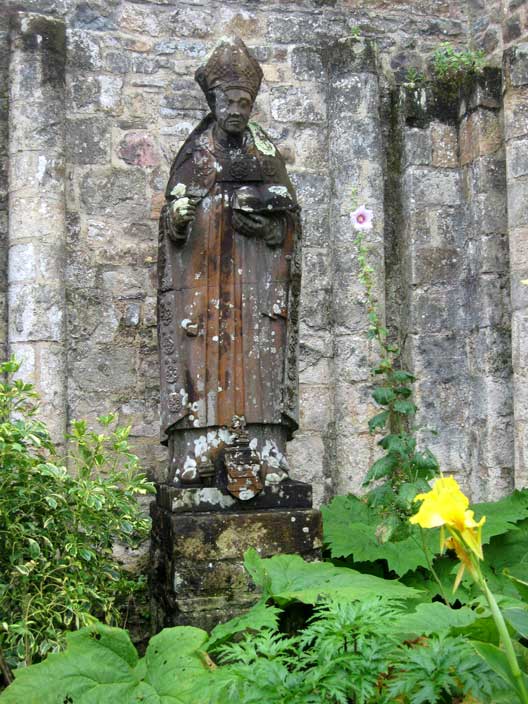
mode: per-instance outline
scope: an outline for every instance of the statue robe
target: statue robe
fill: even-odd
[[[298,319],[301,268],[299,216],[294,191],[279,153],[260,128],[253,124],[245,131],[241,150],[226,152],[214,139],[214,118],[209,114],[190,135],[173,163],[166,193],[167,201],[161,213],[158,270],[158,323],[161,375],[162,441],[166,443],[168,434],[179,429],[230,426],[234,415],[244,416],[248,424],[279,424],[286,427],[288,438],[298,425],[298,371],[297,367]],[[283,243],[278,246],[270,246],[259,236],[246,236],[235,230],[232,221],[233,207],[269,215],[283,230]],[[187,227],[184,240],[175,228],[169,211],[170,201],[182,196],[198,199],[195,218]]]

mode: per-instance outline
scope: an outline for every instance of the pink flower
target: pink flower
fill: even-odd
[[[364,204],[356,209],[351,215],[352,224],[356,230],[368,230],[372,229],[373,211],[366,208]]]

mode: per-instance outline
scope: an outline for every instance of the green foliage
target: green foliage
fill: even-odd
[[[425,82],[425,75],[414,67],[410,67],[406,73],[405,80],[405,84],[407,87],[412,89],[421,84]]]
[[[427,702],[431,704],[450,701],[451,697],[469,694],[488,702],[496,679],[463,639],[443,635],[408,643],[396,630],[405,612],[398,605],[379,598],[371,598],[359,602],[337,603],[332,601],[319,604],[307,627],[295,636],[287,638],[275,631],[263,631],[238,643],[231,643],[220,649],[223,666],[212,672],[207,701],[212,704],[236,700],[243,704],[314,704],[322,702],[369,704],[392,703],[398,695],[400,704]]]
[[[49,655],[45,661],[27,668],[18,668],[14,682],[0,697],[1,704],[134,704],[141,702],[152,704],[191,704],[200,701],[193,692],[197,682],[204,674],[206,670],[200,654],[208,635],[200,629],[189,627],[166,629],[151,639],[144,658],[140,659],[126,631],[100,624],[93,624],[67,636],[67,649],[63,652]]]
[[[271,599],[281,607],[295,600],[307,604],[315,604],[324,596],[340,600],[350,600],[366,598],[373,594],[392,599],[412,599],[420,596],[417,591],[402,584],[396,580],[388,580],[342,567],[337,567],[327,562],[308,563],[297,555],[279,555],[266,559],[260,558],[254,549],[246,553],[245,565],[253,580],[262,589],[264,600]]]
[[[212,652],[236,634],[246,631],[258,631],[264,629],[273,629],[277,627],[280,611],[281,610],[273,606],[266,606],[261,600],[246,613],[240,616],[234,618],[225,623],[218,624],[212,631],[208,643],[208,651]]]
[[[518,680],[512,677],[510,667],[505,653],[501,649],[494,645],[489,643],[475,642],[473,644],[476,651],[483,660],[504,682],[509,688],[507,700],[509,704],[515,704],[510,697],[517,695],[517,702],[524,702]],[[524,679],[525,686],[528,690],[528,678],[525,673],[520,673],[520,677]]]
[[[458,87],[464,83],[469,77],[481,74],[485,65],[485,53],[483,50],[457,49],[448,42],[443,42],[433,54],[432,65],[432,69],[435,79],[442,83]]]
[[[6,379],[0,386],[0,611],[3,621],[0,633],[0,647],[11,666],[38,660],[63,644],[65,631],[91,623],[97,617],[111,623],[120,621],[119,609],[137,592],[143,588],[143,580],[127,576],[118,566],[112,556],[112,545],[117,539],[132,546],[148,535],[149,521],[141,515],[136,496],[153,489],[138,470],[138,458],[131,453],[128,443],[129,428],[109,428],[115,416],[100,418],[106,432],[99,433],[89,430],[83,421],[74,422],[70,438],[69,473],[58,456],[47,429],[37,418],[37,397],[31,385],[12,378],[20,366],[12,360],[0,365],[0,375]]]
[[[428,567],[427,557],[423,545],[424,540],[429,551],[433,553],[438,552],[440,547],[439,530],[432,530],[425,533],[417,526],[406,526],[402,536],[393,535],[390,542],[380,542],[378,535],[379,531],[379,517],[369,506],[366,501],[355,496],[336,496],[330,504],[322,507],[325,543],[329,546],[332,558],[352,558],[353,562],[373,562],[379,560],[386,560],[389,569],[400,576],[419,567]]]

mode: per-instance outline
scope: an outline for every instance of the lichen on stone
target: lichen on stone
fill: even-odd
[[[268,138],[258,123],[251,121],[247,124],[253,138],[255,146],[262,154],[270,156],[276,156],[276,148]]]

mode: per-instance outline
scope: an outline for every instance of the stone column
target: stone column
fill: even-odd
[[[351,39],[339,42],[328,49],[325,56],[328,76],[329,169],[331,180],[331,240],[328,245],[332,249],[333,269],[333,298],[335,457],[336,473],[334,479],[334,492],[340,494],[360,490],[362,480],[375,457],[377,439],[368,434],[368,420],[375,412],[371,399],[372,381],[370,374],[372,363],[372,349],[367,337],[368,322],[363,286],[360,282],[355,235],[349,217],[356,204],[364,203],[374,211],[374,227],[366,233],[365,242],[371,253],[371,264],[375,270],[375,293],[380,310],[384,311],[385,302],[384,287],[385,270],[383,237],[384,193],[382,128],[380,117],[380,96],[374,44]]]
[[[467,219],[461,193],[461,178],[457,155],[457,133],[454,115],[437,112],[429,94],[424,90],[409,92],[403,101],[400,197],[401,224],[398,230],[397,255],[400,261],[399,282],[401,301],[401,336],[404,352],[404,364],[417,378],[414,388],[414,400],[418,407],[416,426],[438,430],[438,437],[424,431],[420,440],[435,452],[443,469],[453,472],[467,485],[468,449],[467,427],[469,410],[467,400],[471,392],[468,376],[465,342],[470,324],[467,314],[464,249],[467,237]]]
[[[65,291],[63,274],[65,245],[64,141],[65,28],[62,20],[28,13],[20,13],[13,18],[11,29],[10,87],[9,100],[9,237],[8,290],[8,350],[22,362],[20,375],[34,383],[42,396],[41,418],[48,424],[54,440],[61,441],[66,427]]]
[[[468,405],[469,420],[466,430],[470,446],[469,467],[472,500],[496,499],[513,490],[513,412],[511,356],[510,303],[505,160],[502,129],[500,70],[490,69],[477,79],[460,101],[459,148],[463,195],[467,214],[467,233],[461,253],[465,259],[464,283],[466,292],[468,331],[466,343],[469,379],[472,387],[471,401]]]
[[[508,209],[508,234],[509,238],[512,317],[512,351],[514,382],[515,467],[515,486],[519,488],[528,484],[528,285],[523,283],[528,277],[528,69],[528,44],[520,44],[506,51],[504,55],[504,131],[506,150]]]

